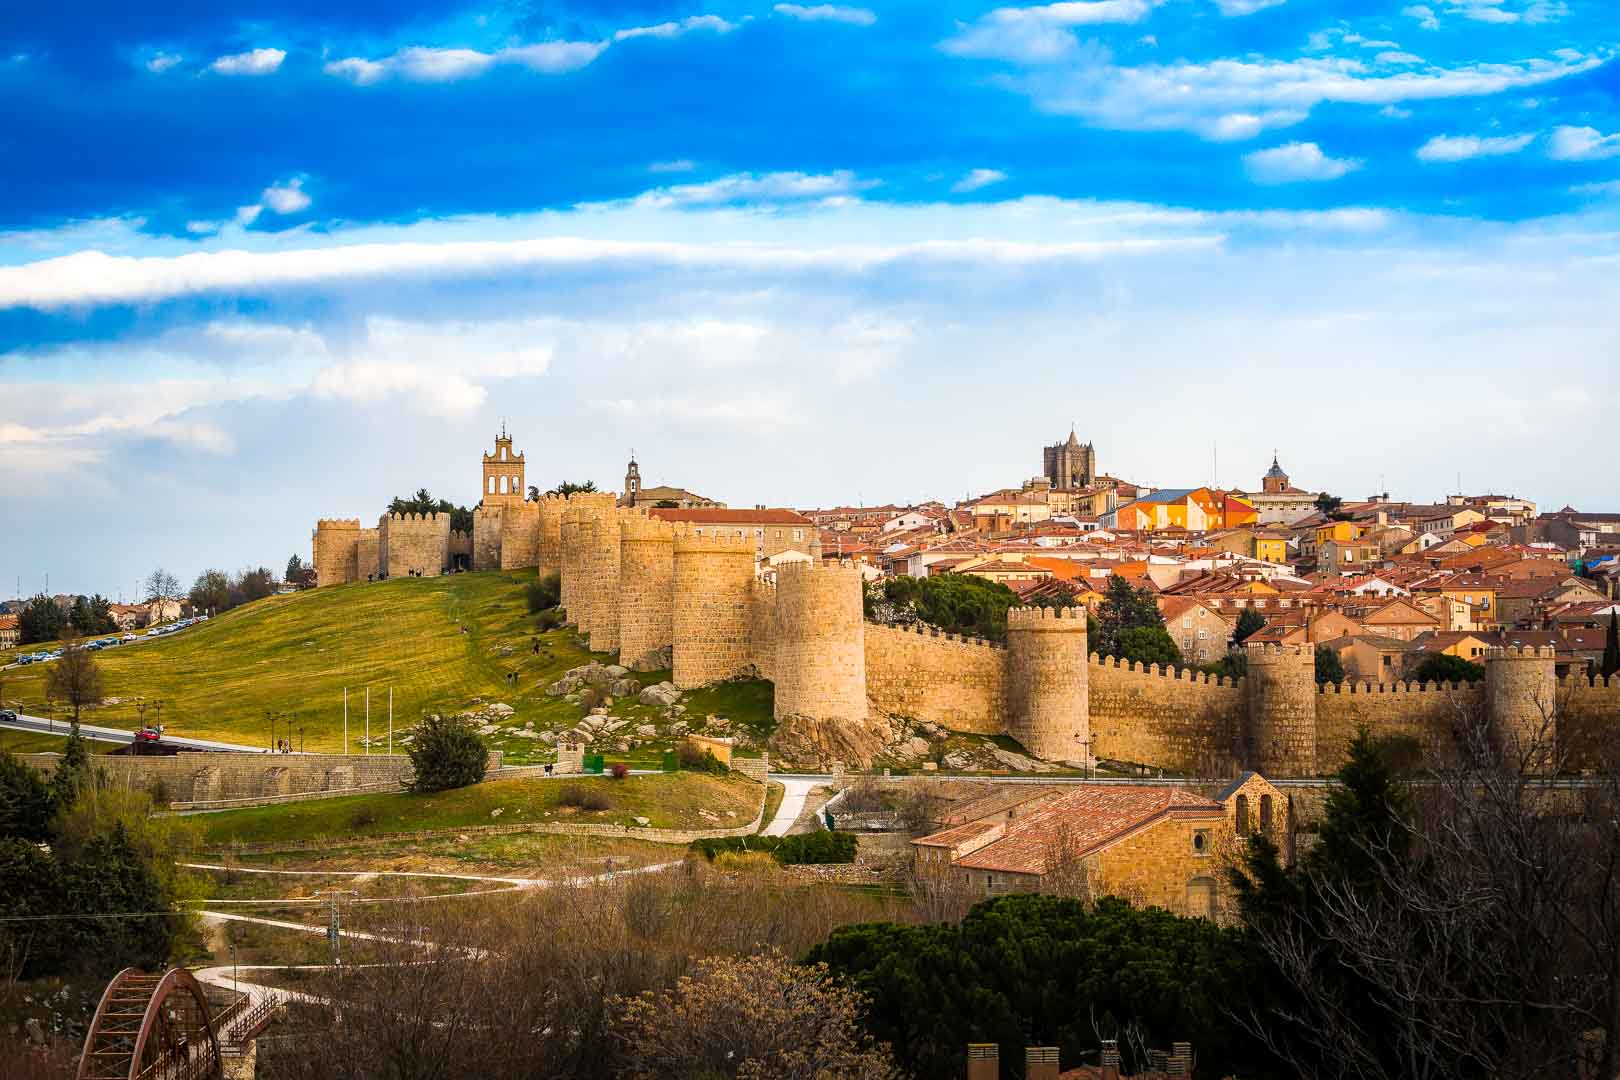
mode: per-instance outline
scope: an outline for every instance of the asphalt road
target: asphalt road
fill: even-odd
[[[193,749],[264,753],[267,749],[262,745],[254,746],[166,735],[162,736],[164,743]],[[0,728],[33,732],[67,734],[70,727],[69,722],[62,720],[51,721],[41,717],[19,714],[17,722],[0,722]],[[85,737],[102,741],[128,744],[134,742],[134,731],[80,723],[80,731]]]

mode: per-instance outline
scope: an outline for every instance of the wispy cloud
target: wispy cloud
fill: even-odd
[[[182,56],[161,51],[157,51],[145,61],[144,66],[149,72],[160,74],[180,64],[183,60]]]
[[[1607,58],[1563,52],[1558,58],[1385,73],[1354,59],[1330,57],[1284,60],[1233,60],[1124,67],[1093,57],[1068,67],[1036,71],[1008,80],[1008,85],[1027,94],[1043,111],[1079,117],[1099,127],[1128,130],[1187,130],[1215,140],[1250,138],[1266,130],[1299,124],[1317,105],[1333,103],[1385,106],[1412,101],[1484,96],[1555,81],[1600,66]]]
[[[260,76],[272,73],[279,69],[287,55],[283,49],[263,47],[242,53],[219,57],[210,64],[210,69],[218,74],[234,76]]]
[[[635,202],[646,207],[709,206],[746,203],[789,203],[851,196],[879,185],[880,181],[860,178],[850,170],[837,170],[830,173],[779,172],[764,174],[740,173],[701,183],[677,185],[656,189],[639,196]]]
[[[1223,16],[1232,17],[1249,15],[1265,9],[1283,4],[1287,0],[1213,0]]]
[[[612,39],[616,42],[642,37],[673,38],[694,31],[705,30],[723,34],[736,30],[738,24],[714,15],[699,15],[653,25],[622,29],[615,32]]]
[[[870,26],[875,24],[877,20],[876,14],[865,8],[827,4],[808,6],[792,3],[777,3],[772,10],[777,14],[804,21],[829,21],[861,26]]]
[[[1489,137],[1438,135],[1429,139],[1414,153],[1420,161],[1434,163],[1450,163],[1481,157],[1503,156],[1520,152],[1535,139],[1534,132],[1509,136],[1493,136]]]
[[[984,168],[974,168],[951,186],[952,191],[958,193],[970,193],[1001,182],[1007,179],[1007,174],[999,170]]]
[[[655,174],[684,173],[693,171],[696,167],[695,162],[690,159],[676,159],[651,163],[648,167],[648,171]]]
[[[1556,127],[1550,137],[1547,152],[1549,157],[1565,161],[1585,161],[1605,159],[1620,156],[1620,132],[1606,135],[1589,126],[1566,126]]]
[[[264,205],[277,214],[283,215],[301,212],[311,206],[311,198],[303,189],[304,177],[297,177],[268,187],[262,192],[261,198]]]
[[[1075,27],[1112,23],[1136,23],[1147,17],[1160,0],[1071,0],[1042,6],[996,8],[969,24],[959,24],[957,32],[939,46],[947,53],[963,57],[1009,60],[1024,63],[1050,63],[1071,56],[1079,50],[1079,42],[1071,29]]]
[[[1407,6],[1400,13],[1417,20],[1423,29],[1439,29],[1441,15],[1452,16],[1480,23],[1507,25],[1522,23],[1531,25],[1554,21],[1569,15],[1568,5],[1562,0],[1436,0],[1441,6],[1441,11],[1428,4]]]
[[[450,82],[478,76],[501,64],[518,66],[544,74],[564,74],[590,65],[608,46],[608,42],[554,41],[505,48],[491,53],[462,48],[408,47],[378,59],[347,57],[326,63],[323,69],[327,74],[344,78],[358,85],[370,85],[392,78],[431,83]]]
[[[1304,181],[1325,181],[1337,179],[1360,167],[1362,163],[1357,159],[1337,159],[1326,155],[1315,142],[1295,142],[1269,149],[1253,152],[1244,156],[1245,167],[1252,180],[1264,184],[1277,184]]]

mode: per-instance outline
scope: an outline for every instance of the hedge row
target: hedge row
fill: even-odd
[[[857,843],[856,836],[851,833],[819,831],[783,837],[765,836],[728,837],[703,839],[692,842],[689,847],[711,861],[721,852],[767,852],[782,865],[854,863]]]

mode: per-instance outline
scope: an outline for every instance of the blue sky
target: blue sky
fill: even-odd
[[[1597,0],[1436,0],[1430,4],[1272,0],[1079,0],[1051,5],[299,3],[171,3],[153,12],[80,4],[0,12],[0,153],[0,491],[12,528],[0,551],[0,587],[126,590],[157,562],[188,578],[206,566],[283,565],[318,516],[375,516],[390,495],[424,485],[461,503],[476,500],[477,452],[505,418],[544,487],[566,477],[617,485],[632,446],[648,476],[741,504],[956,498],[1034,473],[1039,447],[1077,424],[1110,472],[1161,485],[1254,484],[1275,446],[1300,485],[1431,500],[1462,483],[1599,509],[1619,509],[1611,427],[1620,395],[1620,12]]]

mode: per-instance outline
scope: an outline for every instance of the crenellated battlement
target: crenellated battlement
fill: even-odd
[[[1383,694],[1453,694],[1473,692],[1478,689],[1473,684],[1463,683],[1401,681],[1390,683],[1354,682],[1346,681],[1342,683],[1325,683],[1318,686],[1318,693],[1322,695]]]
[[[1578,691],[1585,690],[1615,692],[1620,695],[1620,674],[1607,678],[1599,674],[1570,673],[1559,679],[1558,684],[1561,691]]]
[[[357,531],[361,528],[360,518],[347,518],[345,519],[318,519],[316,526],[316,531]]]
[[[961,635],[943,631],[938,628],[923,624],[909,624],[895,625],[875,623],[868,621],[866,627],[868,634],[875,628],[913,635],[922,638],[951,644],[1004,652],[1006,648],[1005,644],[973,635]]]
[[[1056,631],[1070,633],[1085,633],[1087,626],[1087,611],[1083,608],[1014,607],[1007,610],[1007,624],[1009,632],[1016,630],[1027,631]]]
[[[418,514],[413,512],[400,514],[391,512],[380,518],[379,525],[385,522],[391,526],[408,525],[436,524],[442,516],[448,523],[449,515],[433,512]]]
[[[1314,646],[1305,644],[1265,643],[1249,643],[1244,646],[1249,663],[1271,663],[1291,661],[1308,661],[1314,664],[1315,651]]]
[[[1504,660],[1555,660],[1557,655],[1555,646],[1498,646],[1486,648],[1485,655],[1486,662]]]
[[[621,537],[624,542],[653,543],[673,543],[675,536],[675,530],[672,523],[649,515],[644,509],[634,509],[623,514],[620,521]]]
[[[676,522],[673,539],[677,553],[690,553],[705,552],[721,554],[737,554],[746,553],[752,556],[757,553],[758,545],[752,534],[719,533],[713,532],[699,533],[696,527]]]
[[[1117,657],[1105,657],[1093,651],[1087,658],[1090,667],[1119,671],[1180,682],[1226,688],[1237,688],[1243,685],[1243,679],[1216,676],[1186,668],[1177,668],[1171,665],[1146,664],[1139,661],[1130,661]]]

